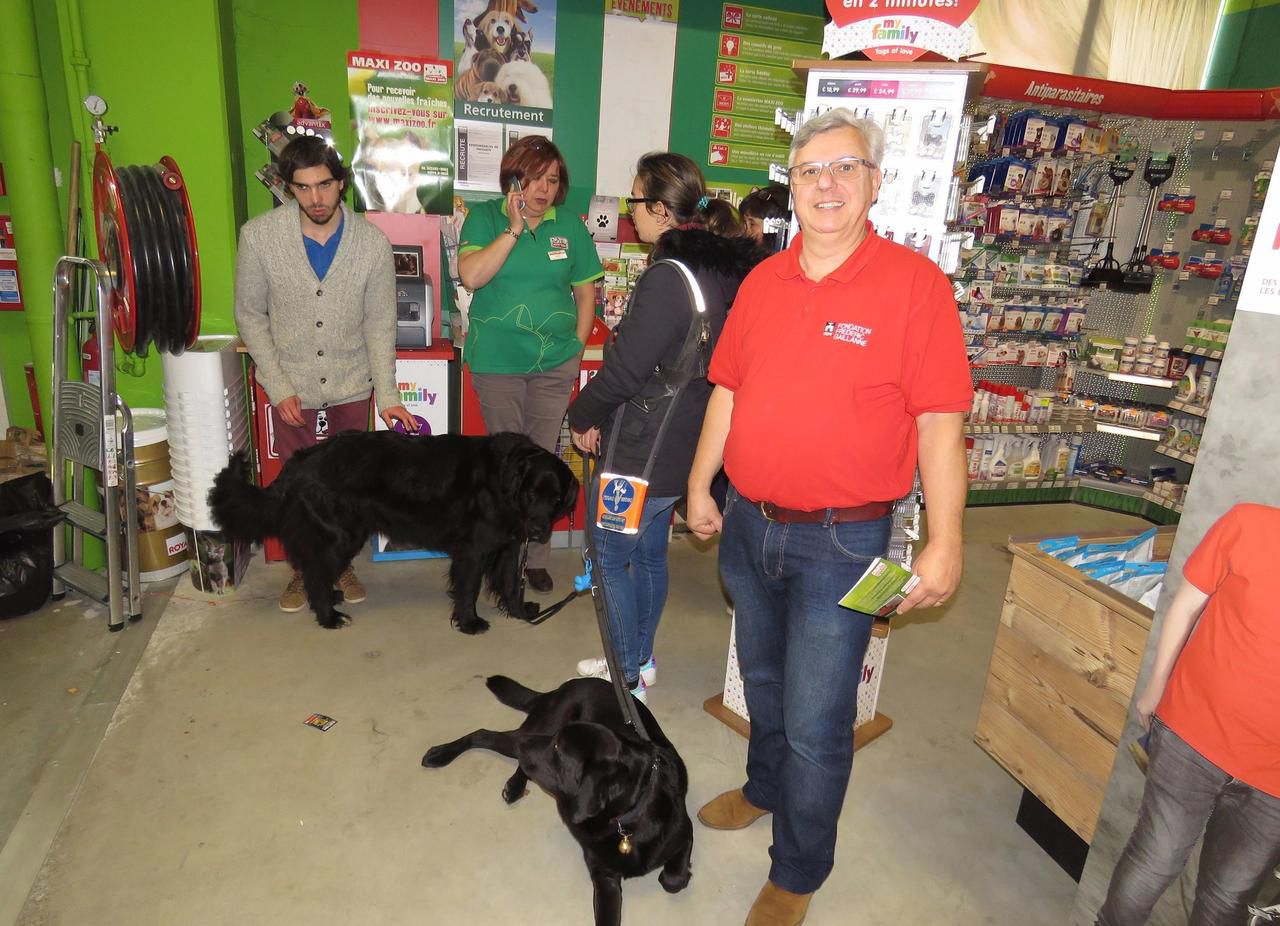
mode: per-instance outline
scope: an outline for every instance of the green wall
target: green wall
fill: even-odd
[[[1280,0],[1227,0],[1206,75],[1206,87],[1220,89],[1268,88],[1280,85],[1280,59],[1275,52],[1280,45]]]
[[[233,69],[233,49],[224,49],[222,25],[223,4],[216,0],[189,0],[176,4],[162,0],[131,0],[125,16],[122,5],[112,0],[81,0],[85,46],[90,62],[90,90],[109,102],[107,121],[121,128],[106,142],[114,165],[151,164],[167,154],[173,157],[183,172],[196,221],[202,284],[202,334],[233,331],[232,304],[235,231],[235,189],[243,174],[235,168],[242,155],[230,142],[226,74]],[[163,405],[161,360],[154,350],[142,361],[117,352],[118,390],[133,407]]]
[[[26,308],[23,312],[0,311],[0,371],[10,424],[29,428],[34,426],[34,416],[29,398],[24,366],[33,360],[27,325],[29,312],[51,312],[51,300],[48,294],[49,279],[31,279],[28,273],[21,281]],[[66,103],[66,90],[62,78],[61,56],[57,33],[57,13],[54,3],[34,3],[32,8],[37,32],[37,51],[49,109],[49,128],[54,164],[63,172],[62,183],[58,191],[60,226],[65,237],[66,198],[71,128]],[[21,219],[15,215],[15,233],[20,253],[24,241]],[[0,196],[0,214],[13,214],[13,206],[8,197]],[[0,164],[5,160],[4,127],[0,125]]]
[[[230,144],[229,123],[240,103],[226,89],[234,86],[234,49],[226,45],[221,26],[230,0],[186,0],[178,4],[156,0],[133,0],[126,6],[112,0],[79,0],[89,91],[105,98],[111,106],[105,121],[120,127],[106,144],[115,165],[149,164],[171,154],[185,176],[196,219],[203,292],[202,333],[224,333],[232,330],[232,287],[237,199],[243,200],[243,150]],[[70,45],[65,14],[74,0],[37,0],[33,4],[54,161],[64,174],[59,200],[64,226],[71,139],[78,137],[82,145],[82,184],[90,184],[94,143],[83,135],[80,102],[69,87]],[[0,358],[11,421],[28,425],[32,420],[22,366],[31,360],[23,313],[0,313]],[[118,390],[132,407],[162,405],[161,363],[153,349],[143,361],[116,352]],[[88,255],[97,256],[91,215],[84,215]],[[48,285],[44,280],[23,279],[24,291]],[[51,311],[47,296],[27,311]],[[22,241],[21,216],[15,216],[15,233],[20,248]],[[41,396],[48,426],[48,396]]]
[[[298,6],[261,0],[230,0],[238,76],[239,125],[232,127],[232,140],[242,157],[247,209],[240,222],[271,209],[275,199],[253,174],[270,160],[270,153],[251,131],[258,123],[280,110],[289,110],[293,102],[292,86],[296,80],[308,84],[312,101],[333,111],[335,147],[348,161],[354,149],[347,93],[345,60],[347,52],[358,48],[358,10],[356,0],[309,0],[300,19]]]

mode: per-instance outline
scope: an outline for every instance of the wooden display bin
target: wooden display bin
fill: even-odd
[[[1014,557],[975,735],[976,742],[1086,843],[1091,842],[1153,619],[1153,611],[1038,550],[1039,537],[1014,537],[1008,544]],[[1173,541],[1173,526],[1158,529],[1153,559],[1167,561]],[[1135,534],[1084,536],[1087,541],[1118,542]]]

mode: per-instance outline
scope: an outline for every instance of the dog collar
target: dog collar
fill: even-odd
[[[613,820],[619,839],[617,848],[620,855],[626,856],[631,854],[634,848],[630,833],[623,828],[623,819],[627,814],[617,816]],[[640,791],[644,792],[651,777],[656,772],[661,761],[661,755],[656,753],[644,779],[641,783]]]

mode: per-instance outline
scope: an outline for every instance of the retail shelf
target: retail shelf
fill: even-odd
[[[1177,381],[1171,379],[1127,373],[1107,372],[1106,378],[1113,381],[1166,388],[1171,388],[1177,385]]]
[[[1167,408],[1200,417],[1207,417],[1209,410],[1208,406],[1201,406],[1186,402],[1182,400],[1174,399],[1167,403]]]
[[[980,236],[980,241],[983,246],[997,246],[1003,251],[1022,251],[1034,253],[1044,252],[1050,255],[1056,255],[1061,252],[1069,252],[1071,248],[1071,243],[1066,241],[1051,242],[1043,241],[1025,241],[1014,235],[1000,235],[989,233],[985,233]]]
[[[1152,492],[1144,492],[1142,496],[1144,500],[1175,512],[1179,514],[1183,513],[1183,505],[1167,497],[1158,495]]]
[[[1077,341],[1085,336],[1083,332],[1062,333],[1033,330],[1026,331],[1020,330],[1011,331],[1002,329],[993,331],[964,331],[965,337],[982,338],[1014,338],[1026,340],[1040,340],[1057,342],[1068,341]]]
[[[1089,476],[1077,477],[1077,481],[1080,486],[1091,489],[1129,496],[1139,497],[1147,491],[1147,487],[1125,483],[1113,482]]]
[[[1223,358],[1223,351],[1210,349],[1189,345],[1184,345],[1180,350],[1182,352],[1217,360]]]
[[[1153,441],[1159,441],[1163,435],[1163,432],[1154,430],[1104,422],[1096,422],[1094,430],[1098,432],[1118,435]]]
[[[1035,434],[1086,433],[1095,431],[1095,423],[1091,421],[1083,423],[1067,424],[1062,423],[1042,424],[1022,424],[994,423],[965,425],[964,430],[965,435],[1020,434]]]
[[[1048,295],[1081,295],[1083,291],[1080,286],[1007,283],[994,283],[991,287],[993,291],[1002,290],[1008,292],[1015,292]]]
[[[1083,476],[1066,479],[983,481],[969,482],[967,504],[973,506],[1073,501],[1077,503],[1136,515],[1160,524],[1177,522],[1182,512],[1181,504],[1155,494],[1146,487],[1114,482]]]
[[[969,483],[969,492],[1033,490],[1066,489],[1073,488],[1079,484],[1079,479],[1051,479],[1047,480],[1018,480],[976,481]]]
[[[1196,461],[1195,455],[1176,450],[1163,443],[1159,443],[1153,449],[1159,453],[1193,465]]]

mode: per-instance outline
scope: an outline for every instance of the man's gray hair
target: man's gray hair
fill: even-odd
[[[874,120],[856,118],[851,110],[843,107],[835,107],[822,114],[811,118],[801,125],[797,131],[790,148],[789,164],[793,164],[797,152],[808,144],[817,134],[848,128],[855,130],[861,135],[867,149],[869,159],[877,166],[881,165],[884,156],[885,140],[883,129]]]

